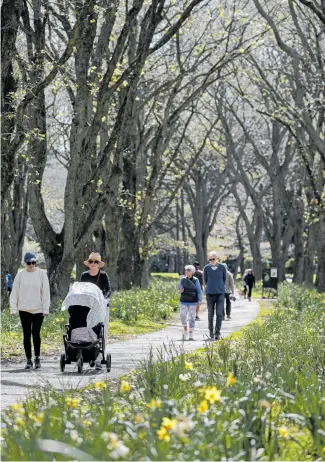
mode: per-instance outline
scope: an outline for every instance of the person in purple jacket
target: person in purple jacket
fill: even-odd
[[[208,314],[208,323],[210,338],[212,340],[219,340],[223,317],[225,294],[226,272],[225,266],[217,261],[217,253],[214,251],[209,253],[209,263],[204,267],[203,274],[203,279],[205,287],[205,291],[207,300]],[[214,328],[214,313],[216,310],[216,320],[215,331]]]
[[[200,283],[198,278],[194,277],[195,269],[194,265],[185,265],[185,276],[182,276],[180,282],[179,291],[181,295],[180,300],[180,316],[184,331],[183,334],[183,340],[194,340],[193,334],[195,326],[196,310],[198,305],[202,300],[202,292]],[[189,332],[187,331],[189,326]]]

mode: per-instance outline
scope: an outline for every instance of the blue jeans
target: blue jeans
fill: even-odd
[[[225,294],[206,294],[208,310],[208,323],[210,336],[212,336],[214,331],[216,335],[220,335],[221,326],[223,317],[224,307]],[[214,313],[216,310],[216,322],[215,329],[213,328],[214,320]]]

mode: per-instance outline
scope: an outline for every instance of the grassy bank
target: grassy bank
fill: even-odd
[[[206,352],[169,358],[166,363],[167,351],[162,352],[160,361],[154,363],[151,358],[126,381],[120,382],[118,391],[113,393],[104,381],[82,391],[66,393],[55,391],[46,391],[24,404],[15,404],[3,417],[3,435],[5,439],[2,455],[3,460],[155,460],[325,460],[325,341],[324,296],[292,285],[281,289],[279,301],[276,307],[245,329],[234,339],[213,343]]]
[[[116,338],[141,334],[164,328],[167,321],[177,309],[179,304],[179,295],[177,291],[178,285],[178,280],[158,278],[151,278],[149,290],[139,289],[132,289],[128,291],[122,291],[113,293],[111,300],[110,319],[110,338]],[[22,355],[22,330],[18,314],[10,317],[8,309],[2,313],[1,350],[1,354],[3,359],[10,357]],[[56,353],[62,349],[62,335],[65,330],[65,324],[67,320],[67,312],[57,311],[47,316],[42,327],[42,350],[43,354]]]

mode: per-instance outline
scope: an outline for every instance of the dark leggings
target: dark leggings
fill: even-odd
[[[252,290],[253,286],[251,285],[248,285],[244,286],[244,294],[246,297],[247,290],[248,292],[248,298],[251,298],[252,294]]]
[[[23,340],[25,352],[27,360],[31,360],[32,356],[31,336],[33,337],[33,341],[35,357],[40,357],[40,349],[41,343],[40,332],[44,317],[42,313],[33,314],[25,311],[19,311],[23,332]]]

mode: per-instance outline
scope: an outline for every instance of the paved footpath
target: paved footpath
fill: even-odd
[[[208,311],[204,308],[200,315],[201,321],[196,321],[194,341],[181,342],[182,327],[179,323],[170,325],[164,329],[123,341],[118,341],[108,344],[108,350],[112,355],[112,371],[108,374],[103,365],[103,372],[95,371],[85,364],[82,374],[78,374],[76,364],[67,365],[63,375],[59,370],[58,357],[47,357],[42,360],[42,369],[35,371],[24,371],[25,362],[13,363],[4,362],[1,369],[1,408],[3,409],[14,403],[25,399],[29,390],[34,391],[43,386],[50,386],[60,389],[68,389],[80,387],[103,378],[116,379],[120,376],[127,373],[148,357],[151,347],[154,353],[160,351],[167,345],[173,345],[174,355],[182,351],[189,352],[206,345],[208,330]],[[248,302],[247,300],[237,299],[232,305],[232,320],[223,322],[221,334],[224,337],[239,330],[253,320],[259,312],[259,306],[257,301]]]

